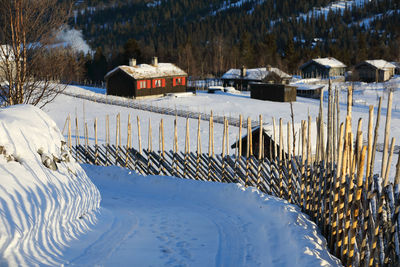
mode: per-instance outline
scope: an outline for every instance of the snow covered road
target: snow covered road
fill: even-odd
[[[339,262],[327,252],[325,241],[321,237],[315,224],[311,222],[292,205],[272,197],[263,195],[254,189],[245,189],[238,185],[209,183],[166,177],[141,177],[127,170],[116,167],[101,167],[82,165],[85,171],[99,189],[102,196],[101,213],[98,217],[98,223],[91,232],[72,242],[70,248],[64,252],[65,259],[71,266],[320,266],[336,266]]]

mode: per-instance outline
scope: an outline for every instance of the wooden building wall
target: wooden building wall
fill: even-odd
[[[316,77],[327,78],[337,76],[343,76],[345,71],[345,68],[328,68],[314,62],[306,66],[301,70],[302,72],[302,77],[305,78],[318,78]]]
[[[378,69],[368,64],[361,64],[356,67],[357,74],[360,81],[369,82],[381,82],[386,81],[390,79],[394,73],[394,69],[392,70],[384,70]]]
[[[187,76],[168,77],[152,78],[135,79],[131,76],[120,70],[118,70],[107,78],[107,95],[113,95],[127,97],[142,97],[154,95],[161,95],[169,93],[173,93],[186,92],[187,88]],[[155,82],[156,80],[160,80],[160,86],[157,86]],[[177,84],[177,78],[181,78],[181,84]],[[141,85],[145,85],[142,88]]]
[[[136,96],[135,91],[135,83],[131,76],[130,76],[123,71],[121,70],[116,70],[106,81],[107,95],[111,95],[127,97],[134,97]]]
[[[312,98],[319,99],[320,97],[321,92],[321,88],[316,88],[318,89],[303,90],[299,89],[295,90],[297,91],[297,96],[307,97]]]
[[[250,84],[251,98],[256,99],[262,100],[266,100],[280,102],[291,102],[296,101],[296,87],[286,85],[282,84],[257,83],[252,83],[254,84]]]

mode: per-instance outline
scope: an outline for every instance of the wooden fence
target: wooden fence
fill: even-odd
[[[227,116],[206,114],[206,113],[194,111],[190,111],[182,109],[172,108],[168,107],[156,106],[150,103],[145,103],[139,100],[123,97],[113,96],[98,94],[90,94],[70,92],[64,91],[63,94],[73,97],[87,100],[99,103],[112,105],[119,106],[156,113],[167,115],[177,116],[179,117],[196,119],[200,117],[203,120],[209,120],[212,115],[214,123],[218,123],[222,124]],[[238,118],[229,117],[228,124],[234,126],[238,126],[239,124]],[[246,126],[246,122],[244,122],[244,126]],[[257,121],[253,121],[253,125],[254,123]]]
[[[69,120],[68,144],[77,161],[97,165],[118,165],[132,169],[144,175],[165,175],[205,181],[236,183],[255,187],[265,193],[285,199],[289,202],[298,205],[319,227],[328,242],[331,253],[337,256],[345,266],[399,266],[400,248],[400,220],[399,216],[400,204],[400,157],[397,163],[394,182],[390,182],[389,176],[395,141],[393,137],[389,145],[392,93],[389,94],[381,169],[379,173],[374,170],[375,155],[380,124],[381,99],[379,103],[375,127],[373,121],[373,106],[369,110],[367,145],[363,143],[362,120],[358,121],[357,133],[352,132],[351,88],[349,87],[347,116],[345,122],[339,123],[338,93],[329,89],[329,101],[327,115],[327,128],[323,127],[323,111],[321,102],[319,115],[316,121],[318,130],[317,135],[312,135],[310,131],[312,120],[302,121],[297,143],[294,133],[293,120],[285,127],[281,119],[277,127],[273,119],[275,143],[271,143],[269,148],[258,146],[258,157],[253,156],[251,119],[247,121],[247,146],[246,157],[242,156],[242,147],[241,138],[234,155],[227,155],[228,147],[228,120],[224,119],[224,129],[221,155],[214,152],[214,135],[213,116],[209,120],[208,154],[201,151],[200,122],[198,126],[197,148],[195,152],[190,151],[190,139],[188,121],[186,125],[185,148],[183,152],[178,150],[176,119],[172,151],[164,148],[164,127],[162,119],[158,128],[159,138],[159,151],[153,151],[151,123],[148,128],[149,145],[147,149],[142,149],[141,132],[140,124],[138,124],[138,148],[132,148],[132,126],[128,118],[127,145],[120,145],[121,133],[117,119],[116,144],[110,144],[108,135],[105,145],[97,145],[97,130],[94,145],[90,145],[85,131],[85,145],[78,144],[72,147],[71,140],[71,124]],[[243,118],[239,117],[239,137],[246,129],[242,128]],[[271,158],[262,158],[264,148],[270,150]],[[315,137],[317,145],[316,151],[311,150],[311,141]],[[257,144],[264,144],[260,133]],[[283,140],[283,131],[287,131],[287,140]],[[261,116],[258,124],[262,130],[263,124]]]

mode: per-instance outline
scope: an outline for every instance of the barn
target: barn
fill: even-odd
[[[300,69],[302,73],[302,78],[326,78],[324,79],[339,77],[344,77],[346,65],[334,58],[329,57],[327,58],[321,58],[313,59],[300,66]]]
[[[111,95],[136,98],[140,98],[150,96],[161,96],[168,93],[173,93],[186,92],[187,88],[187,73],[178,67],[171,63],[159,63],[155,56],[151,65],[147,64],[136,65],[136,60],[132,59],[130,61],[129,66],[123,65],[112,70],[105,75],[107,94]]]
[[[365,82],[383,82],[389,80],[395,73],[396,66],[384,60],[380,59],[381,60],[367,60],[360,63],[355,66],[355,69],[357,73],[359,80]]]

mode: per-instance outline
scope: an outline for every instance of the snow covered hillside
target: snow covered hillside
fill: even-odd
[[[65,262],[62,257],[62,252],[71,240],[78,238],[81,234],[88,231],[97,221],[96,216],[100,203],[100,193],[90,180],[82,169],[70,156],[62,142],[63,138],[56,125],[47,114],[37,108],[26,105],[19,105],[0,109],[0,176],[1,180],[0,189],[0,266],[6,266],[59,265]]]
[[[83,165],[83,168],[99,189],[102,195],[102,209],[98,224],[91,231],[80,239],[71,243],[71,247],[63,254],[70,265],[91,266],[337,266],[341,263],[327,252],[326,241],[320,234],[317,226],[301,213],[297,207],[277,198],[265,195],[253,188],[245,188],[238,184],[226,184],[179,179],[168,177],[154,176],[142,177],[128,170],[117,167],[103,167]]]

